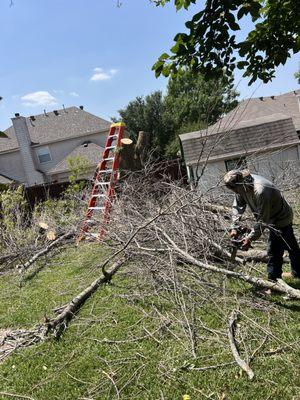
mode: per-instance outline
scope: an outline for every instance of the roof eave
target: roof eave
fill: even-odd
[[[219,156],[206,158],[198,160],[194,160],[187,162],[186,161],[186,165],[191,166],[196,165],[199,163],[209,163],[217,161],[221,161],[225,160],[229,158],[237,157],[245,155],[251,155],[254,153],[258,153],[256,154],[268,152],[269,150],[284,149],[288,148],[289,147],[296,146],[300,145],[300,140],[296,140],[298,141],[292,141],[285,144],[279,144],[263,147],[265,148],[260,148],[250,149],[246,152],[241,152],[241,151],[233,153],[229,153],[223,154]]]

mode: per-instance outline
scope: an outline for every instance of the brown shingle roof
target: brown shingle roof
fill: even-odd
[[[35,144],[42,144],[64,140],[73,137],[78,137],[97,132],[108,130],[110,126],[110,122],[87,112],[76,107],[71,107],[64,109],[58,110],[58,115],[55,115],[54,112],[48,112],[47,115],[43,114],[35,116],[35,120],[33,122],[29,116],[26,120],[32,142]],[[13,127],[11,126],[3,132],[10,138],[6,139],[0,139],[0,152],[19,148],[15,135]]]
[[[242,154],[246,152],[261,151],[280,146],[285,146],[299,143],[299,139],[295,130],[300,130],[300,112],[298,98],[300,95],[300,91],[291,92],[278,96],[265,98],[261,100],[260,98],[246,100],[241,102],[238,107],[233,110],[215,124],[204,130],[179,135],[181,140],[184,152],[184,156],[187,164],[192,164],[198,162],[199,158],[204,159],[209,156],[210,159],[217,158],[230,154]]]
[[[68,163],[67,161],[69,157],[74,157],[79,156],[86,160],[88,160],[91,167],[97,165],[101,159],[102,154],[104,150],[104,148],[94,143],[88,143],[87,147],[86,145],[81,145],[76,148],[62,160],[53,168],[47,172],[47,175],[51,175],[64,172],[69,171]]]

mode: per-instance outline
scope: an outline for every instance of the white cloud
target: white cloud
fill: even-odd
[[[69,95],[73,97],[79,97],[79,94],[77,92],[73,91],[74,92],[70,92]]]
[[[29,93],[21,97],[21,100],[23,100],[23,105],[28,106],[45,106],[56,105],[57,103],[57,99],[50,94],[49,92],[45,91],[36,91],[38,92]]]
[[[100,67],[96,67],[93,71],[94,72],[90,79],[92,81],[102,81],[111,79],[118,71],[117,69],[111,69],[107,71],[105,71],[101,68]]]

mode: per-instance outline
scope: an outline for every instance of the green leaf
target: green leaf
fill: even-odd
[[[249,63],[246,61],[240,61],[238,62],[237,63],[237,68],[240,69],[244,69]]]
[[[159,58],[159,60],[163,61],[164,60],[168,59],[169,57],[170,56],[166,53],[163,53]]]

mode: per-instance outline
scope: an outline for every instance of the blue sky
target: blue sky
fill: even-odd
[[[118,115],[117,111],[138,95],[144,95],[158,89],[164,90],[168,81],[164,78],[156,79],[150,68],[161,53],[170,49],[174,35],[178,32],[184,30],[184,22],[197,7],[193,7],[189,12],[185,11],[176,12],[172,6],[157,8],[147,0],[122,0],[123,4],[119,9],[116,5],[117,0],[14,0],[14,5],[9,7],[10,0],[0,0],[0,52],[1,56],[0,95],[4,98],[0,103],[0,131],[10,126],[10,119],[16,111],[23,115],[40,114],[44,109],[51,110],[65,106],[84,105],[85,109],[104,118]],[[285,66],[278,69],[276,79],[268,85],[256,83],[249,88],[246,81],[236,77],[241,98],[249,97],[255,92],[255,97],[265,95],[278,94],[297,88],[297,83],[293,75],[299,67],[299,56],[294,56]],[[246,32],[249,27],[244,25],[242,30]]]

